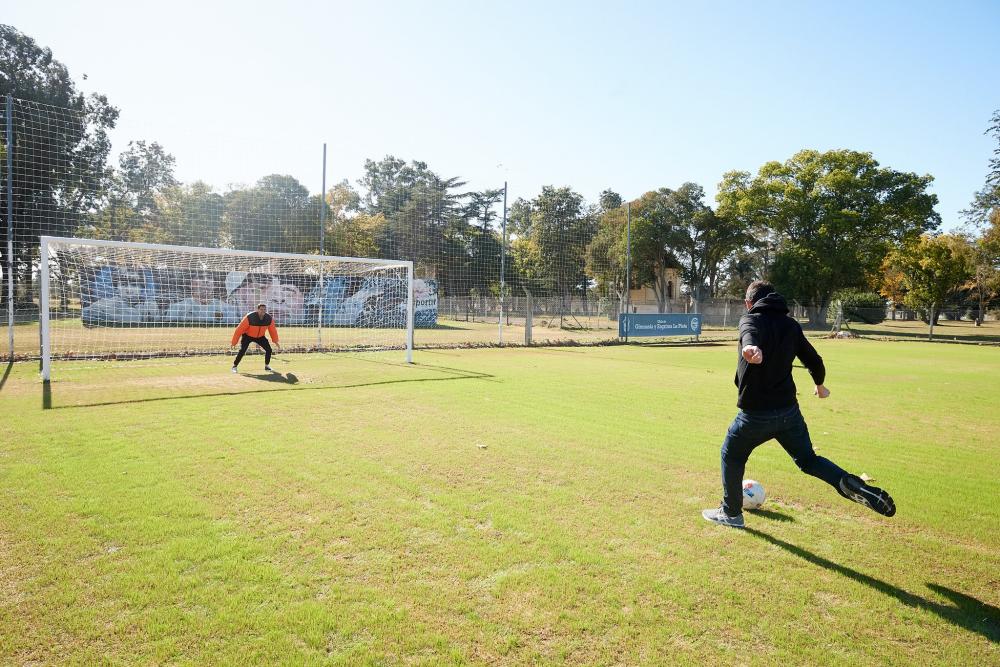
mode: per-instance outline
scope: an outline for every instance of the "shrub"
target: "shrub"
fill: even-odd
[[[860,322],[870,324],[876,324],[884,321],[886,313],[886,301],[879,293],[856,290],[844,290],[836,294],[834,298],[840,302],[844,318],[850,322]]]

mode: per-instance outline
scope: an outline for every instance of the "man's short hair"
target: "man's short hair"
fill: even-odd
[[[266,308],[266,304],[262,303],[261,303],[256,306],[257,309],[263,308]]]
[[[748,287],[744,298],[752,304],[765,296],[776,292],[776,290],[772,284],[763,280],[754,280]]]

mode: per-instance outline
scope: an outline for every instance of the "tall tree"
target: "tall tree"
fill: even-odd
[[[13,211],[15,220],[21,221],[14,231],[15,280],[20,287],[17,298],[28,301],[33,298],[31,286],[40,235],[71,235],[98,204],[105,184],[107,159],[110,148],[108,133],[115,126],[119,111],[102,95],[81,93],[66,67],[56,59],[51,51],[9,25],[0,25],[0,96],[12,95],[15,99],[13,118]],[[7,254],[7,225],[0,225],[0,253]],[[0,188],[0,210],[6,211],[8,205],[6,188]],[[0,124],[4,156],[7,141],[5,124]]]
[[[667,201],[672,221],[673,233],[670,244],[682,265],[684,277],[693,299],[697,302],[714,295],[720,272],[724,263],[736,250],[747,244],[748,236],[744,229],[744,224],[739,217],[719,217],[704,202],[704,189],[695,183],[684,183],[681,187],[669,194]]]
[[[377,162],[368,159],[365,163],[365,174],[360,183],[364,189],[363,210],[370,214],[382,213],[386,221],[384,237],[380,241],[380,253],[384,257],[413,260],[416,267],[427,273],[444,271],[442,250],[446,245],[445,233],[456,216],[461,216],[463,193],[455,192],[466,184],[456,177],[442,178],[428,168],[426,163],[419,161],[406,162],[391,155]]]
[[[597,282],[598,293],[602,296],[615,298],[620,302],[624,301],[626,293],[627,235],[627,217],[625,208],[620,206],[602,210],[598,217],[596,231],[586,250],[586,270]]]
[[[494,224],[499,215],[496,208],[503,201],[504,189],[488,189],[480,192],[470,192],[462,221],[475,221],[474,225],[470,227],[466,224],[454,227],[453,233],[465,227],[469,227],[463,237],[466,241],[466,261],[463,268],[467,269],[470,289],[474,287],[481,294],[491,293],[495,289],[499,289],[500,269],[500,261],[502,241]]]
[[[968,209],[961,211],[965,218],[974,224],[982,226],[988,223],[992,212],[1000,208],[1000,109],[993,112],[985,134],[992,136],[997,143],[988,162],[986,179],[982,188],[976,192]]]
[[[637,285],[651,285],[657,300],[659,313],[666,312],[671,299],[679,289],[679,285],[672,285],[666,269],[680,268],[680,264],[673,250],[673,246],[678,236],[675,193],[666,187],[659,190],[648,192],[631,204],[632,218],[632,282]]]
[[[832,294],[838,289],[862,286],[876,273],[889,248],[911,240],[940,225],[940,216],[933,210],[938,198],[927,191],[934,178],[880,167],[871,154],[847,150],[818,151],[802,150],[783,163],[770,162],[762,166],[755,178],[744,172],[729,172],[723,179],[718,197],[722,217],[741,221],[747,229],[771,229],[777,234],[778,248],[770,277],[787,296],[808,304],[811,325],[823,326]]]
[[[1000,293],[1000,108],[993,113],[985,133],[995,139],[996,145],[988,162],[986,179],[982,188],[976,192],[969,208],[961,212],[970,224],[970,235],[976,236],[975,259],[975,287],[978,297],[977,327],[982,324],[986,304],[995,296]]]
[[[528,219],[522,222],[525,236],[537,247],[537,258],[539,265],[535,271],[543,291],[559,296],[564,310],[568,305],[573,293],[579,293],[584,299],[590,278],[586,272],[585,252],[596,230],[595,217],[580,195],[568,187],[544,186],[541,193],[531,202]]]

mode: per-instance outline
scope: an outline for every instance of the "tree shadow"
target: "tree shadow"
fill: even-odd
[[[198,399],[212,397],[239,396],[265,392],[298,391],[331,391],[392,384],[465,380],[491,381],[495,376],[486,373],[420,364],[420,367],[440,372],[442,377],[409,378],[309,387],[299,385],[299,379],[292,373],[243,374],[244,376],[270,383],[288,385],[284,388],[239,390],[183,395],[172,395],[146,398],[52,406],[51,383],[43,382],[43,409],[69,409],[146,403],[177,400]]]
[[[934,583],[925,584],[933,591],[950,599],[953,605],[941,604],[912,593],[881,580],[836,563],[766,533],[747,527],[745,532],[783,549],[817,566],[830,570],[894,598],[906,606],[930,611],[953,625],[978,634],[995,643],[1000,643],[1000,609],[975,598]]]
[[[867,337],[897,339],[903,341],[946,343],[1000,343],[1000,335],[996,333],[976,333],[956,332],[949,330],[948,325],[936,324],[933,339],[928,341],[928,330],[918,331],[911,329],[897,329],[889,327],[881,328],[869,328],[864,325],[851,325],[852,330],[859,335]]]
[[[753,515],[780,522],[793,522],[796,520],[790,515],[772,510],[759,509],[746,510]]]

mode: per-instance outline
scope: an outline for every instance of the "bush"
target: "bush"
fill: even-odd
[[[876,292],[870,292],[855,290],[846,290],[837,293],[834,298],[840,302],[845,321],[870,324],[876,324],[885,320],[886,312],[886,303],[884,298]]]

